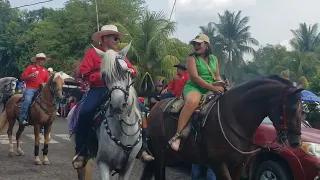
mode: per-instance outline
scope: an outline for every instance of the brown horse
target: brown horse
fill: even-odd
[[[35,164],[38,165],[42,164],[42,163],[39,157],[40,131],[40,126],[44,126],[44,142],[43,155],[44,157],[43,164],[47,165],[50,164],[47,155],[48,153],[49,135],[51,128],[53,122],[56,117],[55,101],[59,98],[63,98],[62,89],[66,75],[66,74],[62,72],[58,72],[51,76],[46,84],[42,89],[40,93],[35,97],[35,101],[30,105],[28,120],[29,124],[34,125],[35,147],[34,151],[35,159]],[[0,118],[0,132],[4,132],[3,131],[8,128],[7,132],[9,140],[9,156],[13,156],[14,152],[13,144],[12,139],[13,128],[15,123],[19,118],[22,99],[22,94],[16,94],[9,99],[6,105],[6,108]],[[25,153],[21,150],[20,143],[20,139],[21,135],[24,130],[25,126],[19,124],[19,128],[16,134],[17,150],[17,154],[21,156]],[[9,123],[9,127],[7,126]]]
[[[263,147],[256,146],[253,142],[254,134],[257,128],[261,123],[265,116],[269,116],[272,121],[275,128],[278,132],[278,140],[282,142],[288,140],[291,147],[298,147],[302,144],[300,139],[301,131],[301,114],[302,110],[300,89],[295,88],[290,81],[283,79],[278,76],[269,76],[265,77],[260,77],[236,87],[222,95],[213,107],[208,111],[208,115],[204,126],[197,131],[201,138],[195,142],[195,133],[190,133],[183,142],[180,152],[173,151],[168,145],[168,140],[176,133],[177,121],[177,115],[170,113],[164,113],[162,107],[166,106],[167,100],[163,100],[155,105],[152,109],[148,117],[148,130],[150,139],[150,143],[149,147],[156,160],[146,165],[140,180],[148,180],[155,176],[155,180],[165,180],[165,166],[171,164],[182,162],[190,164],[193,163],[209,166],[216,174],[218,180],[239,180],[249,157]]]

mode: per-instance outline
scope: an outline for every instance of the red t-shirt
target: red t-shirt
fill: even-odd
[[[41,83],[47,83],[47,82],[49,79],[49,74],[46,68],[32,64],[34,65],[30,65],[26,68],[21,76],[21,79],[25,82],[26,86],[26,88],[39,89]],[[38,74],[36,78],[32,78],[26,79],[28,75],[32,74],[33,73],[35,72],[38,71]]]
[[[189,74],[186,72],[180,75],[178,75],[179,77],[179,79],[175,79],[170,83],[166,89],[169,90],[171,90],[173,95],[177,96],[175,97],[180,97],[182,94],[183,89],[185,85],[189,79]]]
[[[101,66],[102,60],[94,49],[95,48],[91,48],[89,49],[88,49],[83,58],[82,62],[80,66],[80,71],[79,69],[80,74],[85,74],[92,71],[93,70],[99,68],[100,70]],[[104,87],[104,82],[100,77],[100,71],[96,71],[87,77],[83,78],[90,83],[90,87]],[[136,74],[136,71],[132,64],[131,64],[127,58],[125,58],[128,68],[133,69],[133,76],[137,75]],[[96,48],[104,51],[101,45]]]

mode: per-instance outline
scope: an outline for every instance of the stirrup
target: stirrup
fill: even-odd
[[[181,134],[180,133],[176,133],[168,142],[169,146],[170,144],[171,149],[173,149],[175,151],[172,147],[172,143],[176,140],[181,137]],[[181,150],[180,149],[180,144],[179,147],[177,151]]]

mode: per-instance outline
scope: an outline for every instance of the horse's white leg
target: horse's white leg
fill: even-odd
[[[128,180],[129,177],[132,171],[132,170],[134,163],[134,158],[132,158],[131,161],[128,161],[127,167],[126,171],[123,172],[119,174],[119,180]]]
[[[108,165],[106,163],[102,162],[99,162],[97,163],[100,175],[101,180],[110,180],[110,169]]]
[[[9,155],[11,158],[14,154],[14,146],[12,140],[12,134],[10,135],[8,135],[9,141]]]

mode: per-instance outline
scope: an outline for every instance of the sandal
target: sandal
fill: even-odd
[[[180,151],[180,144],[178,148],[178,149],[173,148],[172,144],[178,139],[180,139],[180,135],[181,137],[180,133],[176,133],[168,142],[169,146],[170,144],[171,149],[173,149],[175,151]]]

